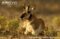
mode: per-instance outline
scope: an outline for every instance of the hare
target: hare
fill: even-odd
[[[22,26],[20,27],[25,28],[24,34],[26,34],[26,35],[30,33],[30,34],[35,35],[44,35],[44,31],[45,25],[43,19],[39,18],[41,19],[39,19],[34,15],[30,12],[32,11],[27,11],[27,13],[23,13],[20,18],[21,18],[22,22]]]

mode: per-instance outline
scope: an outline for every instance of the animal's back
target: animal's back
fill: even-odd
[[[40,33],[43,34],[42,32],[44,31],[45,25],[43,20],[41,19],[34,19],[31,24],[32,24],[34,29],[39,36]]]
[[[32,21],[31,24],[33,25],[34,29],[37,29],[41,26],[42,29],[46,28],[45,27],[44,21],[41,19],[36,19]]]

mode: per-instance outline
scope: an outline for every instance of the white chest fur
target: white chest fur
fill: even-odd
[[[25,30],[24,34],[28,34],[29,31],[31,34],[35,34],[35,32],[32,26],[30,21],[26,20],[24,22],[23,20],[22,27],[27,29]]]

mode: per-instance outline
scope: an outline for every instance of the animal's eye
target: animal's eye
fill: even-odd
[[[32,19],[32,15],[30,15],[29,18],[30,21]]]
[[[22,19],[26,16],[26,13],[25,13],[19,18],[23,18]]]
[[[30,11],[27,12],[30,13]]]

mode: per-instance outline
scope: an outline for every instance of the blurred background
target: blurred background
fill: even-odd
[[[9,29],[10,30],[13,32],[14,31],[16,31],[19,26],[20,20],[20,16],[24,10],[24,7],[29,4],[31,7],[34,7],[34,10],[31,12],[38,18],[42,18],[44,20],[46,28],[47,26],[48,28],[48,30],[46,31],[51,32],[56,31],[57,33],[57,37],[59,37],[60,35],[60,0],[0,0],[0,30],[3,30],[4,31]],[[14,28],[13,29],[13,30],[10,29]],[[56,37],[55,39],[57,39]]]

